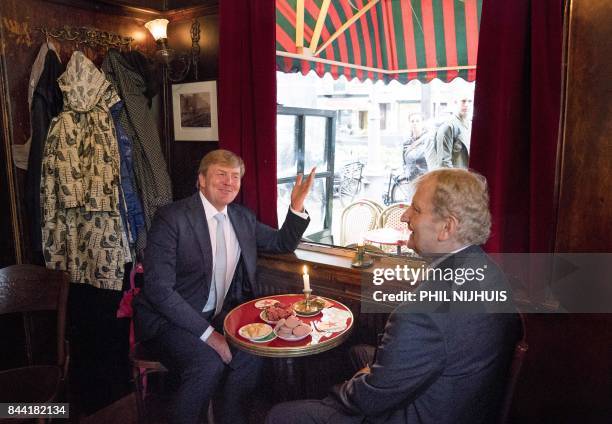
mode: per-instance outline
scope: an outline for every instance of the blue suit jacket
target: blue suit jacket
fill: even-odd
[[[199,338],[210,325],[209,314],[204,314],[202,310],[208,298],[212,279],[212,249],[205,211],[198,193],[190,197],[173,203],[158,210],[147,237],[147,245],[144,257],[144,287],[134,301],[136,339],[140,341],[152,338],[163,328],[170,324],[183,328]],[[245,207],[232,203],[228,207],[228,215],[237,237],[241,250],[241,257],[223,305],[224,311],[257,295],[259,291],[256,282],[256,266],[258,250],[278,253],[294,251],[310,221],[289,212],[280,231],[256,221],[255,215]]]
[[[362,374],[335,388],[333,395],[325,401],[353,416],[350,422],[394,423],[468,424],[496,422],[501,397],[505,384],[513,350],[520,333],[519,316],[515,313],[415,313],[410,304],[402,304],[390,315],[370,374]],[[479,247],[472,246],[440,263],[439,268],[476,268],[487,264],[486,280],[479,284],[481,289],[507,289],[504,275]],[[441,304],[437,311],[449,310]],[[429,281],[436,287],[443,283]],[[466,283],[462,288],[470,289]]]

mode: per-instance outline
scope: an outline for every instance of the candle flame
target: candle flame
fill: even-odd
[[[306,265],[304,265],[303,268],[303,273],[306,275],[308,275],[308,269]]]

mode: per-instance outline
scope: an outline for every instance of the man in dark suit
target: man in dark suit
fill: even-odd
[[[232,203],[239,191],[244,169],[243,160],[227,150],[214,150],[202,159],[199,169],[197,194],[164,207],[157,212],[149,233],[144,260],[145,280],[142,292],[134,301],[136,334],[139,341],[158,355],[165,366],[178,375],[179,381],[174,403],[169,413],[172,423],[197,423],[214,396],[215,423],[245,423],[249,397],[256,385],[261,363],[260,359],[242,352],[230,349],[222,331],[223,318],[233,307],[257,295],[256,264],[258,250],[281,253],[295,250],[310,220],[302,204],[313,182],[314,171],[304,180],[299,175],[291,195],[291,208],[281,229],[277,230],[258,222],[252,212],[241,206]]]
[[[357,349],[358,355],[372,365],[361,370],[349,380],[333,389],[332,394],[323,400],[299,401],[277,405],[269,414],[267,423],[396,423],[467,424],[495,422],[514,345],[518,338],[518,316],[514,313],[464,313],[485,310],[490,304],[470,304],[471,310],[460,304],[455,314],[451,302],[433,302],[427,305],[416,305],[407,302],[397,307],[390,315],[374,360],[374,349]],[[485,267],[485,279],[477,284],[460,283],[462,290],[502,290],[506,288],[504,275],[478,246],[487,240],[490,230],[490,217],[486,181],[479,175],[461,169],[441,169],[424,175],[416,183],[416,191],[411,205],[402,218],[412,232],[407,245],[429,261],[430,269],[455,272],[460,269]],[[458,280],[447,282],[433,279],[422,283],[418,290],[457,291]]]

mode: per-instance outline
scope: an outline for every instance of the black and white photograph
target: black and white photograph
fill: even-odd
[[[182,94],[180,96],[180,109],[181,125],[182,127],[197,128],[211,128],[210,92],[206,92],[204,93]]]
[[[174,139],[178,141],[218,141],[217,105],[216,81],[205,81],[196,83],[176,84],[172,85],[172,97],[174,132]]]

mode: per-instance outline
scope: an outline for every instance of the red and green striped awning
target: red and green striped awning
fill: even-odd
[[[301,72],[305,74],[314,69],[319,76],[329,72],[336,79],[342,74],[349,80],[353,78],[389,81],[395,79],[404,84],[416,78],[425,83],[435,78],[448,82],[459,76],[471,82],[475,79],[479,28],[482,0],[276,0],[276,31],[277,69],[284,72]]]

